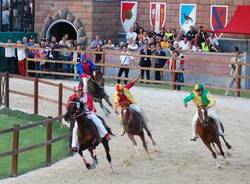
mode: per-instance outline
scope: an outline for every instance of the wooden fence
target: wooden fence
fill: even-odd
[[[176,89],[177,85],[188,86],[194,86],[194,83],[186,82],[182,83],[176,82],[176,73],[180,73],[199,76],[217,77],[221,78],[222,77],[227,78],[232,77],[228,74],[217,73],[211,72],[203,72],[188,70],[178,70],[174,68],[170,69],[156,68],[148,68],[136,66],[122,66],[119,64],[110,64],[107,58],[105,60],[105,55],[114,56],[120,56],[120,53],[110,51],[110,49],[108,53],[106,51],[98,52],[86,50],[87,51],[80,51],[80,52],[89,54],[90,56],[94,54],[102,54],[103,59],[102,63],[96,63],[97,66],[102,66],[103,70],[109,68],[128,68],[131,70],[141,70],[158,71],[166,73],[170,73],[171,78],[169,81],[147,80],[141,80],[139,81],[150,83],[168,84],[168,85],[172,86],[172,89]],[[250,75],[241,75],[241,69],[244,65],[244,67],[250,67],[250,64],[244,63],[233,62],[231,63],[239,66],[237,71],[236,84],[236,88],[231,88],[227,90],[235,92],[239,98],[241,92],[245,92],[250,93],[250,89],[241,89],[241,79],[250,80]],[[29,62],[39,62],[40,60],[32,58],[27,58],[27,63],[26,65],[27,69],[27,73],[36,73],[53,75],[66,76],[74,76],[77,75],[73,73],[69,73],[50,71],[41,71],[28,69]],[[49,63],[66,64],[76,65],[79,64],[75,61],[48,60],[44,59],[41,61]],[[139,58],[142,57],[146,57],[154,59],[159,58],[168,60],[172,57],[162,56],[155,56],[151,55],[151,56],[146,55],[134,54],[130,54],[127,56],[131,56]],[[115,75],[109,75],[105,72],[104,78],[109,79],[118,80],[116,79],[126,80],[126,78],[114,76]],[[216,64],[225,65],[232,64],[229,62],[219,62],[210,60],[205,63],[212,63]],[[227,88],[225,87],[210,85],[206,85],[207,88],[220,89],[224,90]],[[65,49],[54,49],[57,51],[65,51]],[[68,50],[72,52],[78,52],[75,50]],[[40,48],[28,48],[31,49],[42,49]],[[204,60],[199,62],[205,62]]]
[[[70,130],[67,134],[53,138],[52,137],[52,124],[61,119],[62,117],[63,116],[59,116],[54,118],[51,117],[46,120],[41,121],[26,125],[22,126],[16,125],[12,128],[0,130],[0,134],[6,134],[12,132],[13,136],[13,138],[12,151],[11,151],[0,153],[0,158],[10,156],[12,156],[12,167],[11,176],[16,177],[18,174],[18,155],[21,153],[26,152],[42,147],[46,147],[46,161],[45,159],[46,166],[50,166],[51,164],[51,157],[52,153],[51,148],[53,143],[57,142],[63,139],[68,139],[70,140],[69,145],[69,149],[71,145],[70,143],[71,141],[71,128]],[[47,125],[47,137],[46,141],[37,144],[31,145],[21,148],[19,148],[19,139],[20,131],[36,127],[43,125]],[[71,153],[69,150],[69,154],[71,155]]]
[[[13,136],[13,140],[12,151],[9,151],[0,153],[0,158],[10,156],[12,156],[12,171],[11,175],[15,178],[18,174],[18,155],[21,153],[26,152],[42,147],[46,146],[46,166],[50,166],[51,162],[51,148],[52,144],[59,141],[63,139],[69,139],[69,148],[71,147],[72,131],[73,127],[69,127],[69,133],[52,139],[52,124],[58,121],[60,122],[63,116],[62,113],[63,101],[63,89],[72,90],[71,88],[61,85],[63,84],[58,84],[50,82],[36,78],[27,77],[23,77],[6,73],[0,73],[1,87],[0,89],[1,93],[0,99],[5,99],[0,101],[3,106],[9,107],[9,93],[33,98],[33,102],[34,106],[33,111],[34,114],[38,114],[39,110],[39,106],[38,99],[46,101],[57,104],[58,108],[58,116],[54,118],[50,117],[46,120],[41,121],[26,125],[22,126],[16,125],[12,128],[0,130],[0,134],[6,134],[12,132]],[[47,141],[28,146],[23,148],[19,148],[19,137],[20,131],[36,127],[43,125],[47,125]],[[34,94],[30,94],[18,91],[12,90],[14,89],[9,89],[9,78],[15,78],[33,81],[34,90]],[[46,97],[40,96],[38,88],[40,82],[47,85],[58,88],[58,99],[56,100]],[[73,154],[69,150],[69,155]]]

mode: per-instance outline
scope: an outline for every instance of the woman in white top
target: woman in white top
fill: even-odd
[[[17,65],[15,52],[15,48],[12,42],[12,40],[13,39],[9,38],[6,45],[5,46],[5,56],[7,64],[8,72],[13,73],[11,74],[15,74],[17,71]]]
[[[122,66],[119,70],[118,75],[118,77],[121,77],[123,72],[125,72],[125,78],[128,78],[129,70],[129,68],[123,68],[123,66],[127,66],[130,65],[134,58],[131,56],[128,55],[131,54],[127,51],[127,47],[125,45],[124,47],[123,45],[122,50],[120,57],[121,65]],[[119,80],[118,78],[117,83],[120,84],[120,79]],[[125,79],[124,84],[127,84],[127,80],[126,81]]]

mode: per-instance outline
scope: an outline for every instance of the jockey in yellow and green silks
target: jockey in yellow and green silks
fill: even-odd
[[[200,107],[204,107],[207,109],[209,117],[213,118],[216,124],[218,129],[219,135],[223,135],[223,132],[220,125],[220,121],[217,114],[212,110],[216,103],[215,97],[211,95],[207,89],[201,84],[197,83],[196,85],[195,83],[194,89],[189,95],[184,98],[184,104],[186,108],[188,103],[188,102],[192,100],[197,108]],[[196,128],[197,128],[198,116],[198,112],[197,110],[193,118],[192,125],[192,141],[195,141],[197,137]]]

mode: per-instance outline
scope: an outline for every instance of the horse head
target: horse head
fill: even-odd
[[[198,107],[198,112],[199,120],[202,124],[202,125],[206,127],[208,123],[208,116],[207,109],[204,107]]]
[[[68,103],[66,109],[67,107],[67,110],[64,116],[64,120],[67,121],[72,121],[78,116],[81,114],[83,114],[83,104],[78,101],[78,99],[75,99],[73,100]]]
[[[94,74],[93,78],[97,84],[98,84],[102,87],[104,87],[104,78],[102,72],[99,70],[98,70],[95,72],[95,76]]]

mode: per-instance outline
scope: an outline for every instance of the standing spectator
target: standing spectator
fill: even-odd
[[[78,72],[79,73],[77,69],[77,65],[79,64],[82,52],[81,54],[81,50],[82,50],[84,49],[80,46],[82,45],[77,45],[76,50],[75,50],[73,55],[74,69],[74,80],[77,80],[77,76],[78,78],[79,76]]]
[[[197,52],[198,50],[192,43],[190,40],[188,43],[188,47],[186,51],[189,52]]]
[[[126,46],[123,46],[122,49],[121,56],[120,54],[121,68],[119,69],[118,76],[119,77],[121,77],[124,71],[125,73],[125,78],[128,78],[129,70],[129,68],[124,68],[122,67],[130,65],[134,58],[131,56],[129,56],[130,52],[129,54],[129,51],[128,51]],[[120,84],[120,79],[119,80],[118,78],[117,83]],[[124,84],[127,84],[127,80],[126,81],[125,79]]]
[[[155,61],[155,68],[163,68],[166,62],[166,59],[158,58],[156,58]],[[158,56],[166,56],[165,52],[163,51],[160,44],[158,42],[156,45],[156,50],[155,55]],[[158,71],[155,71],[155,80],[161,80],[161,76],[160,73],[162,72]]]
[[[210,38],[209,36],[209,41],[211,45],[211,51],[220,52],[221,52],[221,48],[220,50],[218,39],[216,38],[214,33],[211,33]]]
[[[44,60],[46,56],[46,54],[45,50],[42,49],[38,49],[41,48],[41,46],[42,48],[41,43],[39,43],[35,45],[35,47],[39,48],[35,50],[34,51],[34,58],[36,59],[35,66],[35,70],[39,71],[43,71],[44,69],[45,62],[43,62],[43,58]],[[42,74],[37,73],[36,75],[37,77],[41,77],[44,75]]]
[[[95,63],[103,63],[103,54],[97,53],[95,55]],[[99,52],[103,52],[103,50],[100,44],[97,43],[96,48],[96,50],[94,51]],[[96,70],[101,70],[101,67],[100,66],[96,66]]]
[[[138,23],[139,22],[134,22],[133,27],[134,32],[137,32],[135,33],[139,34],[140,27]]]
[[[19,74],[22,76],[26,76],[26,48],[19,39],[17,42],[17,54],[18,64]]]
[[[187,32],[186,36],[188,40],[193,42],[194,39],[196,34],[197,34],[197,32],[194,28],[194,26],[190,26],[190,30]]]
[[[135,32],[134,31],[133,27],[131,27],[129,32],[127,33],[126,37],[127,43],[129,43],[129,39],[131,39],[135,41],[136,41],[137,37],[137,33]]]
[[[14,48],[12,40],[10,37],[7,41],[7,44],[5,48],[5,54],[7,65],[8,70],[6,70],[12,74],[15,74],[16,73],[17,65],[15,51],[15,46]]]
[[[141,57],[139,64],[141,67],[145,67],[150,68],[151,64],[151,59],[147,57]],[[144,48],[140,51],[140,55],[146,55],[144,56],[152,55],[152,54],[147,43],[144,43]],[[146,71],[147,80],[150,80],[150,72],[151,71],[147,70]],[[145,70],[143,69],[141,69],[141,78],[144,79],[144,74]]]
[[[225,94],[225,96],[228,96],[229,94],[229,88],[233,88],[235,84],[237,79],[237,74],[238,76],[237,72],[238,68],[239,67],[241,66],[237,63],[241,63],[242,62],[240,57],[240,53],[238,47],[234,47],[233,54],[234,52],[234,56],[231,59],[231,64],[229,65],[230,69],[230,76],[227,83]]]
[[[47,57],[48,57],[48,59],[52,61],[55,60],[56,60],[57,56],[57,52],[55,50],[56,44],[54,42],[50,42],[50,46]],[[56,63],[49,63],[49,71],[51,72],[55,72],[56,70]],[[54,75],[52,75],[52,78],[54,78]]]
[[[96,49],[97,45],[98,44],[102,46],[103,45],[103,41],[101,40],[99,35],[96,35],[95,38],[96,39],[92,41],[90,45],[91,50],[92,49]]]

